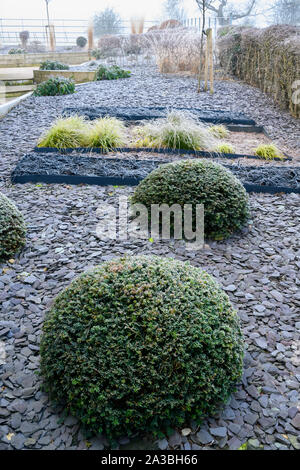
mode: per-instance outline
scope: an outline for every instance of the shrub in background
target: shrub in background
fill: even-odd
[[[30,35],[29,31],[28,31],[24,30],[26,31],[21,31],[19,34],[20,39],[22,44],[22,48],[26,50],[27,48],[27,46]]]
[[[183,207],[187,204],[191,204],[194,209],[197,204],[204,204],[204,229],[206,237],[217,240],[228,238],[232,233],[245,225],[249,216],[249,207],[248,196],[245,189],[239,180],[226,168],[214,162],[205,160],[182,160],[160,166],[148,175],[137,187],[132,198],[132,203],[142,203],[150,210],[152,204],[178,204]],[[194,229],[196,228],[195,212],[193,218]]]
[[[34,96],[54,96],[72,94],[75,92],[75,82],[71,79],[63,77],[52,77],[47,80],[37,85],[37,86],[34,92]]]
[[[39,69],[42,70],[69,70],[69,65],[61,63],[57,61],[45,60],[47,61],[42,62]]]
[[[98,43],[98,48],[100,52],[102,57],[109,57],[119,55],[121,54],[121,50],[122,42],[123,41],[122,36],[118,35],[113,35],[107,34],[109,35],[104,35],[99,38]]]
[[[80,36],[78,37],[77,37],[76,41],[76,45],[81,48],[84,48],[85,47],[87,43],[87,39],[85,37],[81,36]]]
[[[174,19],[170,19],[161,23],[159,27],[160,30],[177,29],[182,27],[182,23],[179,21]]]
[[[271,94],[276,103],[283,108],[289,109],[292,115],[296,117],[300,117],[300,105],[293,97],[295,91],[294,84],[299,79],[300,65],[300,30],[299,26],[277,25],[262,29],[242,27],[233,27],[224,30],[219,29],[218,33],[219,37],[218,44],[220,62],[223,68],[229,72],[250,84],[258,87],[266,93]]]
[[[91,52],[92,57],[96,59],[97,60],[98,60],[102,58],[101,50],[99,49],[93,49]]]
[[[131,73],[130,71],[124,70],[119,67],[116,65],[108,67],[104,66],[105,65],[100,65],[96,71],[95,79],[98,81],[103,80],[110,80],[122,78],[126,78],[130,77]]]
[[[13,48],[9,50],[8,53],[9,54],[11,55],[16,54],[24,54],[25,52],[25,50],[23,49],[17,48]]]
[[[36,53],[45,52],[46,48],[44,44],[41,42],[37,40],[33,40],[35,41],[31,41],[27,48],[28,52]]]
[[[65,405],[67,412],[75,416],[94,434],[104,433],[110,438],[133,435],[138,432],[158,432],[173,427],[186,425],[192,420],[199,422],[205,415],[214,413],[230,396],[241,376],[243,363],[243,340],[239,319],[228,298],[212,277],[200,269],[174,259],[149,256],[139,256],[112,260],[79,277],[57,297],[45,320],[41,344],[41,373],[44,379],[44,386],[52,399]]]
[[[199,34],[193,31],[182,28],[177,28],[155,31],[155,30],[147,34],[149,46],[155,54],[157,64],[160,72],[163,73],[190,72],[193,74],[198,74],[200,61],[199,52],[201,39]]]
[[[22,215],[13,202],[0,192],[0,262],[11,257],[25,245],[26,239],[26,226]]]
[[[87,123],[83,117],[74,115],[68,118],[59,118],[53,125],[41,138],[38,143],[38,147],[52,147],[60,149],[82,147],[88,146],[88,141],[89,123]]]
[[[169,113],[166,118],[153,120],[135,128],[134,132],[139,138],[136,143],[137,147],[167,148],[189,150],[212,150],[216,145],[216,140],[207,127],[197,121],[191,113],[174,110]]]

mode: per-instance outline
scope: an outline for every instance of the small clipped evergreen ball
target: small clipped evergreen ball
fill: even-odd
[[[151,204],[180,204],[183,208],[185,204],[191,204],[193,208],[198,204],[204,204],[204,231],[207,238],[218,240],[226,239],[235,231],[243,227],[249,217],[249,202],[247,193],[241,182],[228,170],[220,164],[207,160],[183,160],[161,165],[140,182],[136,189],[132,198],[132,203],[139,203],[145,205],[150,213]],[[193,221],[195,230],[195,214]]]
[[[45,389],[56,402],[65,404],[67,411],[78,418],[88,430],[95,434],[104,432],[110,439],[139,432],[161,431],[170,426],[180,426],[192,419],[199,420],[206,414],[214,413],[222,403],[226,402],[242,374],[243,352],[243,340],[238,317],[227,296],[209,274],[189,264],[168,258],[139,256],[115,259],[105,263],[77,278],[56,299],[45,320],[41,344],[41,368]]]
[[[0,192],[0,262],[11,257],[22,248],[26,241],[26,226],[22,215],[13,202]]]

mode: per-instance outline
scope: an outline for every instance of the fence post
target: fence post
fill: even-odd
[[[214,72],[213,53],[213,38],[212,29],[209,29],[208,34],[208,46],[209,50],[210,70],[210,93],[213,94],[214,92]]]
[[[206,43],[205,55],[204,74],[204,91],[207,92],[208,90],[208,84],[209,66],[209,45],[208,41],[209,37],[209,33],[210,29],[207,29],[206,32],[206,36],[207,40]]]

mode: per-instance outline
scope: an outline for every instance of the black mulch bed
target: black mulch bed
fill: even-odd
[[[32,153],[24,156],[18,163],[11,176],[11,181],[15,183],[38,182],[74,184],[121,185],[136,185],[159,165],[171,161],[166,159],[154,160],[147,160],[111,158],[100,158],[82,155],[69,155],[58,153]],[[265,192],[269,193],[292,192],[300,193],[300,167],[265,167],[230,165],[223,165],[234,173],[243,183],[248,192]]]
[[[191,112],[201,121],[216,124],[234,124],[255,126],[256,125],[255,121],[242,113],[238,113],[230,111],[210,110],[183,108],[151,107],[99,107],[66,107],[63,111],[63,115],[68,116],[74,114],[79,114],[91,120],[108,115],[114,117],[127,121],[135,121],[155,119],[165,117],[170,109],[174,110],[179,110]]]
[[[250,159],[261,160],[261,157],[254,155],[236,154],[232,154],[228,153],[224,154],[215,152],[199,151],[178,149],[160,148],[162,149],[150,148],[143,148],[126,147],[122,148],[115,148],[110,151],[125,153],[149,153],[181,155],[190,155],[196,157],[218,159],[216,158],[230,159],[234,160],[235,159],[247,158]],[[101,148],[91,148],[80,147],[74,148],[60,149],[59,152],[67,154],[69,153],[73,153],[74,151],[82,153],[90,153],[105,154],[109,153]],[[52,147],[35,147],[33,152],[44,153],[57,153],[59,149]],[[292,161],[292,158],[286,155],[285,154],[284,160]],[[276,157],[272,160],[277,161],[282,161],[282,157],[281,159]]]

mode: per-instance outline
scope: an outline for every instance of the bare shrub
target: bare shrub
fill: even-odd
[[[33,40],[35,41],[30,42],[29,47],[28,45],[27,50],[28,52],[37,53],[41,53],[46,51],[46,49],[45,45],[41,42],[37,40]]]
[[[158,67],[161,73],[190,72],[196,75],[199,71],[200,56],[199,52],[200,48],[200,35],[193,31],[182,28],[172,30],[160,30],[159,32],[154,30],[147,34],[148,40],[155,54]]]
[[[176,29],[182,27],[182,23],[179,21],[174,19],[170,19],[161,23],[159,29],[163,30],[168,29]]]

